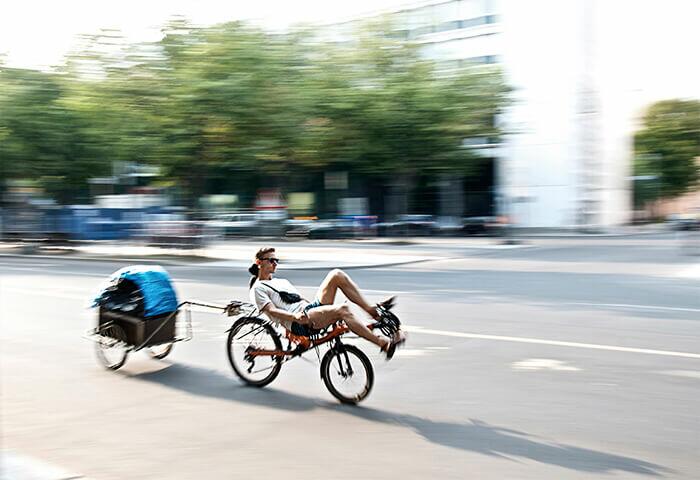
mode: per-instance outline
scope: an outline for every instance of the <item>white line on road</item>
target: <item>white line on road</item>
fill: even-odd
[[[407,291],[388,290],[370,289],[364,289],[363,287],[362,292],[367,293],[374,294],[372,293],[385,294],[404,295],[413,294],[417,292]],[[309,289],[318,289],[320,285],[311,285],[313,286],[305,285],[297,285],[296,288]]]
[[[89,273],[64,270],[53,269],[48,272],[43,269],[32,268],[18,267],[13,267],[12,270],[23,271],[41,271],[47,273],[47,275],[60,275],[77,276],[97,278],[104,278],[107,276],[103,274],[93,273]],[[0,274],[2,273],[2,269],[0,269]]]
[[[683,278],[700,279],[700,262],[699,264],[695,264],[689,267],[687,267],[682,270],[678,272],[677,276]]]
[[[37,458],[19,454],[13,451],[3,450],[0,453],[0,462],[3,466],[3,471],[0,479],[52,479],[61,480],[80,479],[85,477],[67,471],[55,465],[43,461]]]
[[[671,371],[662,371],[658,373],[666,375],[682,377],[700,379],[700,371],[675,370]]]
[[[580,302],[562,302],[557,304],[568,305],[593,306],[620,308],[646,309],[651,310],[683,311],[686,312],[700,312],[700,309],[696,308],[676,307],[659,306],[649,305],[622,304],[604,303]]]
[[[669,356],[700,359],[700,354],[696,353],[679,352],[671,351],[627,347],[559,341],[533,338],[490,335],[429,329],[417,326],[404,326],[406,331],[414,333],[476,339],[501,341],[536,344],[559,346],[577,348],[601,350]]]
[[[59,264],[43,263],[0,263],[0,268],[26,267],[51,267],[56,266]]]
[[[570,365],[566,362],[560,360],[550,359],[542,359],[534,358],[515,362],[512,364],[512,368],[516,370],[542,370],[565,371],[580,371],[580,368]]]
[[[32,267],[27,267],[3,266],[2,268],[3,270],[18,271],[44,271],[46,270],[42,268]]]
[[[68,293],[64,291],[60,291],[49,289],[40,289],[42,288],[33,289],[14,287],[0,287],[0,293],[6,293],[8,292],[18,294],[23,294],[36,297],[36,296],[47,297],[45,296],[74,300],[81,300],[87,302],[92,299],[88,291],[88,293],[81,295]]]

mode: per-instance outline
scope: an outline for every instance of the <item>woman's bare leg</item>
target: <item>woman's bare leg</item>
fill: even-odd
[[[333,304],[337,290],[340,289],[349,301],[356,304],[373,317],[377,316],[376,309],[368,303],[361,293],[358,286],[355,283],[346,273],[339,269],[333,269],[326,277],[321,284],[316,297],[325,305],[329,305]]]
[[[351,331],[361,337],[375,344],[384,350],[389,346],[390,341],[376,335],[364,324],[353,315],[347,304],[341,305],[330,305],[314,308],[308,311],[307,324],[313,328],[325,328],[339,320],[343,320]]]

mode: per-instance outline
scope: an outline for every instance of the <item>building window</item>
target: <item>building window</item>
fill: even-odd
[[[500,62],[500,58],[495,55],[487,55],[483,56],[477,56],[468,58],[463,60],[462,66],[466,66],[469,64],[479,64],[483,65],[490,64],[496,64]]]

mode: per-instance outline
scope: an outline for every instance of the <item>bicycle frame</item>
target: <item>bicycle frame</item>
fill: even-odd
[[[321,338],[314,339],[304,336],[295,335],[290,331],[285,328],[286,337],[289,341],[297,344],[297,348],[285,350],[252,350],[246,353],[251,357],[265,356],[286,357],[292,357],[300,355],[314,348],[331,341],[351,331],[347,326],[336,323],[331,331]],[[368,329],[373,330],[382,324],[379,322],[375,322],[367,325]]]

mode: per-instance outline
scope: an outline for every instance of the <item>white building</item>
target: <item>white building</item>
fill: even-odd
[[[517,225],[530,227],[609,226],[628,222],[631,212],[631,197],[628,179],[632,160],[632,132],[639,107],[630,84],[611,81],[609,71],[600,70],[599,57],[604,50],[598,36],[605,13],[595,0],[452,0],[425,2],[389,12],[397,30],[397,36],[423,44],[423,54],[445,68],[456,67],[466,62],[501,64],[508,84],[513,88],[514,103],[502,120],[502,127],[507,133],[500,145],[475,146],[494,158],[496,173],[495,187],[498,213],[510,216]],[[348,32],[359,19],[331,26],[336,35]]]

